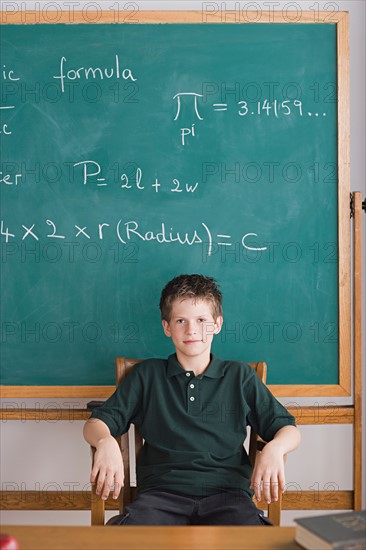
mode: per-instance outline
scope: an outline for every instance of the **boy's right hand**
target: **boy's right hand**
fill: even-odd
[[[96,492],[103,500],[107,499],[112,488],[114,485],[113,498],[117,499],[124,482],[124,476],[123,461],[120,448],[116,440],[111,435],[100,439],[97,443],[93,466],[90,478],[91,483],[96,485]]]

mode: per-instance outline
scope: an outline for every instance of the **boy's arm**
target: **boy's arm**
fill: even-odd
[[[257,501],[260,501],[262,492],[266,503],[270,503],[272,497],[274,501],[278,501],[278,489],[283,493],[285,489],[284,457],[289,452],[295,449],[299,446],[301,438],[300,432],[296,426],[288,425],[279,429],[275,435],[272,441],[266,444],[262,452],[257,455],[251,479],[251,489],[254,490]]]
[[[84,424],[84,437],[88,443],[96,449],[93,466],[90,478],[92,485],[98,478],[96,492],[103,500],[107,499],[113,485],[114,485],[113,498],[117,499],[124,481],[123,461],[120,449],[116,440],[111,435],[109,428],[102,420],[95,418],[91,418]]]

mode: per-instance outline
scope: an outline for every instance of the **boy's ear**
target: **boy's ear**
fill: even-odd
[[[223,318],[224,317],[220,316],[216,319],[215,326],[214,334],[218,334],[221,330],[223,322]]]
[[[171,337],[171,333],[169,323],[165,320],[163,318],[162,323],[163,329],[165,334],[167,337]]]

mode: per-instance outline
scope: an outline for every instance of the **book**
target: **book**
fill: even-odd
[[[366,550],[366,510],[357,512],[353,511],[349,512],[328,514],[295,519],[296,524],[296,531],[295,540],[299,545],[308,550],[326,550],[330,549],[349,550]]]

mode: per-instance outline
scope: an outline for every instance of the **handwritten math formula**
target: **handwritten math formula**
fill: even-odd
[[[195,245],[205,245],[207,256],[211,256],[214,250],[220,247],[230,247],[236,244],[239,240],[243,248],[250,251],[266,251],[268,246],[260,246],[256,243],[258,235],[252,232],[247,232],[237,236],[236,238],[232,235],[220,233],[215,234],[208,224],[202,221],[195,227],[187,228],[181,232],[165,222],[158,222],[152,227],[147,227],[146,222],[139,222],[135,220],[126,221],[121,218],[115,223],[103,222],[91,227],[74,224],[69,230],[68,234],[60,232],[54,220],[47,219],[42,223],[28,225],[22,224],[18,234],[12,233],[2,219],[0,223],[0,233],[6,244],[20,237],[22,242],[29,240],[39,242],[41,238],[60,240],[65,240],[69,243],[72,238],[76,242],[81,239],[102,241],[107,237],[117,237],[118,241],[124,245],[134,242],[154,242],[160,245],[173,244],[191,247]],[[48,225],[48,231],[43,230]]]
[[[98,162],[91,160],[84,160],[73,164],[75,169],[80,166],[82,175],[82,179],[83,185],[87,185],[94,184],[98,187],[107,187],[110,183],[115,184],[116,180],[121,189],[135,189],[142,191],[149,187],[154,189],[154,193],[159,193],[161,187],[168,187],[171,193],[194,193],[198,187],[199,182],[189,183],[183,183],[177,178],[171,178],[164,186],[156,175],[154,178],[149,178],[150,182],[145,184],[142,167],[134,167],[130,170],[115,174],[112,182],[103,176],[103,171],[102,166]]]
[[[81,223],[75,223],[62,231],[57,230],[61,224],[55,222],[52,213],[41,222],[36,219],[19,224],[18,230],[8,228],[13,224],[2,219],[0,234],[7,244],[18,237],[22,241],[37,240],[43,237],[50,239],[103,239],[113,234],[123,244],[135,241],[152,242],[161,245],[173,244],[190,247],[206,243],[209,257],[215,247],[230,247],[234,241],[247,250],[258,251],[267,250],[262,245],[255,228],[246,228],[234,235],[223,227],[221,231],[213,228],[208,220],[203,221],[200,212],[196,212],[194,222],[183,231],[177,230],[169,223],[162,220],[150,227],[134,218],[104,221],[91,228]],[[231,97],[226,101],[208,101],[204,94],[191,90],[185,91],[160,90],[162,98],[160,108],[170,121],[169,129],[181,147],[180,154],[185,154],[187,143],[193,143],[207,120],[213,117],[221,117],[221,125],[230,125],[233,119],[240,120],[245,128],[249,120],[273,121],[291,119],[292,125],[312,118],[320,122],[328,117],[325,108],[307,110],[304,100],[265,98],[254,101]],[[128,163],[129,169],[110,175],[103,161],[97,160],[92,156],[83,156],[72,163],[69,158],[65,161],[74,171],[71,192],[81,187],[87,189],[117,188],[132,196],[132,201],[138,199],[135,193],[168,194],[172,197],[198,196],[208,184],[203,184],[198,177],[183,177],[184,169],[163,177],[155,170],[146,171],[135,163]],[[140,73],[125,57],[122,52],[114,52],[104,64],[76,63],[70,55],[60,55],[54,58],[44,79],[57,88],[64,103],[68,102],[67,92],[70,85],[84,83],[98,86],[119,81],[139,83]],[[11,66],[4,62],[1,72],[1,85],[9,92],[1,95],[0,112],[2,119],[0,130],[0,141],[7,143],[18,129],[11,122],[14,111],[30,108],[28,104],[17,106],[14,102],[4,105],[3,98],[10,98],[12,88],[26,78],[16,66]],[[7,173],[0,164],[0,188],[20,190],[29,184],[22,179],[22,172]],[[123,104],[113,106],[113,112],[120,116],[119,120],[124,121],[123,111],[128,108]],[[88,132],[93,130],[86,127],[85,143],[87,149]],[[152,111],[155,103],[148,104],[148,115]],[[106,117],[102,108],[98,117]],[[181,126],[189,120],[191,125]],[[158,127],[153,135],[158,135]],[[42,111],[38,106],[35,112]],[[146,97],[148,102],[149,95],[147,90]],[[218,135],[217,141],[223,137]]]
[[[301,117],[305,116],[318,118],[327,116],[326,112],[312,112],[308,111],[304,114],[303,107],[303,102],[297,99],[291,100],[264,99],[260,101],[250,102],[243,99],[232,104],[226,103],[212,103],[211,107],[213,112],[232,112],[236,115],[243,118],[252,116],[273,117],[277,119],[281,117]],[[188,104],[196,121],[204,121],[199,105],[205,95],[194,92],[179,92],[172,97],[176,102],[176,113],[173,121],[178,121],[180,117],[183,103]],[[181,145],[186,145],[188,137],[194,138],[197,134],[196,122],[189,127],[180,127]]]

